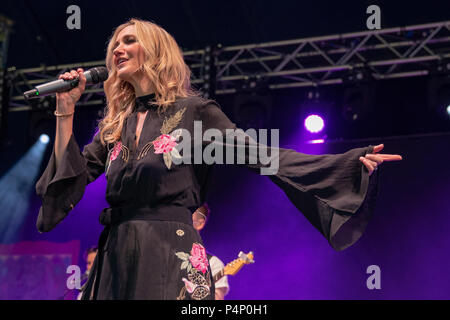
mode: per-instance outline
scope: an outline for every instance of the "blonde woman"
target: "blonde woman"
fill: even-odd
[[[110,206],[102,211],[99,221],[106,226],[99,239],[97,255],[83,294],[84,299],[214,299],[214,285],[211,280],[211,271],[201,238],[192,225],[192,214],[205,200],[205,187],[211,165],[173,164],[174,151],[180,128],[194,133],[194,120],[202,121],[202,131],[213,128],[222,132],[235,127],[214,101],[202,99],[193,92],[190,83],[190,71],[175,40],[165,30],[153,23],[136,19],[132,19],[116,28],[108,44],[106,60],[109,76],[104,85],[107,102],[105,116],[99,124],[99,131],[81,153],[72,133],[74,107],[84,90],[86,81],[81,68],[61,75],[61,79],[80,78],[79,86],[68,92],[57,94],[56,118],[57,130],[53,152],[49,164],[36,186],[37,192],[43,199],[37,222],[38,231],[46,232],[55,227],[81,199],[86,185],[105,172],[107,180],[106,198]],[[384,160],[400,160],[401,156],[378,154],[383,145],[350,150],[344,154],[315,156],[298,153],[292,150],[279,149],[279,172],[268,177],[282,188],[293,203],[326,238],[334,249],[341,250],[351,245],[361,236],[371,211],[377,175],[371,175]],[[246,166],[253,170],[264,166],[258,163]]]

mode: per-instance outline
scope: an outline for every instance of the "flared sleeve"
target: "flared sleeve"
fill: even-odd
[[[39,232],[47,232],[53,229],[58,223],[62,221],[80,200],[84,194],[85,186],[89,183],[93,181],[104,172],[107,155],[107,147],[102,145],[98,134],[94,136],[93,141],[84,147],[82,153],[72,133],[60,165],[56,168],[56,160],[54,148],[47,166],[43,174],[36,184],[36,191],[42,200],[42,205],[40,208],[36,224]]]
[[[297,152],[290,149],[277,148],[273,145],[269,147],[267,142],[257,142],[254,136],[238,129],[228,118],[214,101],[208,100],[202,104],[200,114],[204,132],[209,129],[218,129],[226,138],[233,134],[232,139],[210,139],[208,147],[225,147],[224,157],[232,151],[235,161],[255,172],[266,175],[279,187],[283,190],[289,199],[314,227],[318,229],[336,251],[340,251],[354,244],[362,235],[374,210],[377,193],[378,171],[374,172],[370,178],[367,168],[359,161],[360,157],[373,152],[373,146],[352,149],[342,154],[311,155]],[[242,160],[236,155],[239,148],[246,150]],[[263,158],[259,155],[268,155]],[[260,153],[261,147],[264,152]]]

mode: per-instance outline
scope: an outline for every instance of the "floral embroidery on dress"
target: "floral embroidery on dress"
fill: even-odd
[[[174,158],[181,158],[181,156],[176,148],[177,144],[177,140],[181,134],[181,129],[179,129],[170,134],[164,134],[160,136],[155,140],[153,141],[153,145],[155,150],[155,154],[163,154],[163,159],[166,166],[169,170],[171,167],[173,157]]]
[[[124,160],[124,162],[127,162],[129,158],[129,153],[130,153],[128,148],[124,145],[121,146],[122,154],[122,160]]]
[[[110,162],[114,161],[116,159],[120,152],[122,147],[122,145],[121,141],[120,141],[115,144],[115,145],[110,156]]]
[[[166,153],[170,152],[177,144],[176,142],[176,138],[170,135],[162,135],[157,138],[157,139],[153,141],[154,148],[155,150],[155,154]]]
[[[205,249],[203,246],[197,243],[194,243],[190,253],[191,253],[189,260],[194,268],[196,268],[199,272],[200,270],[203,274],[206,272],[209,265]]]
[[[108,172],[112,161],[113,161],[117,158],[121,150],[123,149],[121,141],[119,141],[115,143],[114,148],[110,150],[107,158],[106,169],[106,175]],[[123,157],[124,159],[125,154],[124,152],[122,159]]]
[[[176,148],[177,144],[176,142],[181,135],[182,131],[180,128],[171,132],[180,122],[187,107],[181,109],[172,116],[165,119],[160,130],[161,135],[154,140],[145,144],[140,153],[137,159],[139,160],[145,157],[153,146],[155,154],[163,154],[163,159],[166,166],[169,170],[171,167],[173,158],[181,158],[181,156]]]
[[[181,290],[177,300],[185,299],[186,295],[186,291],[190,295],[192,299],[199,300],[203,299],[210,294],[211,281],[208,269],[209,264],[205,248],[200,244],[194,242],[190,254],[183,252],[177,252],[176,255],[183,261],[181,264],[181,270],[186,269],[187,275],[187,279],[183,277],[184,286]]]

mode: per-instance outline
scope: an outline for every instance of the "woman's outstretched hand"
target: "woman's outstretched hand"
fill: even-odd
[[[380,152],[384,147],[383,143],[379,145],[375,146],[373,150],[373,153],[369,154],[368,154],[364,157],[360,157],[359,160],[365,165],[369,172],[369,176],[385,161],[398,161],[403,159],[400,155],[382,154],[377,153]]]

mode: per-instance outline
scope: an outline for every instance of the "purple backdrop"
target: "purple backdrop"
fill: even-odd
[[[236,258],[239,251],[254,251],[256,263],[244,267],[237,275],[229,278],[231,288],[228,299],[449,299],[450,239],[448,232],[450,225],[449,205],[450,183],[449,153],[450,135],[443,135],[349,143],[331,143],[320,145],[300,145],[292,141],[288,146],[305,153],[335,153],[370,144],[386,143],[384,153],[398,153],[404,155],[404,161],[396,163],[385,163],[380,172],[380,193],[376,211],[363,237],[352,247],[342,252],[335,252],[319,232],[315,230],[288,200],[286,196],[266,177],[262,177],[242,168],[221,165],[216,168],[209,201],[212,211],[212,217],[202,235],[208,250],[217,255],[226,263]],[[34,206],[22,231],[24,239],[65,242],[76,239],[80,240],[82,251],[95,243],[102,228],[98,221],[99,212],[107,205],[104,199],[105,181],[103,176],[87,188],[85,196],[68,217],[50,233],[39,234],[34,227],[40,201],[33,196]],[[381,290],[369,290],[366,286],[367,275],[366,270],[369,265],[378,265],[381,269]],[[80,253],[79,260],[82,266],[82,257]]]
[[[19,300],[26,300],[47,299],[51,300],[64,299],[72,299],[76,296],[74,290],[67,290],[66,282],[69,275],[66,273],[68,265],[77,265],[80,245],[79,241],[72,241],[65,243],[52,243],[45,241],[38,241],[34,242],[25,241],[14,244],[0,244],[0,300],[10,299]]]

